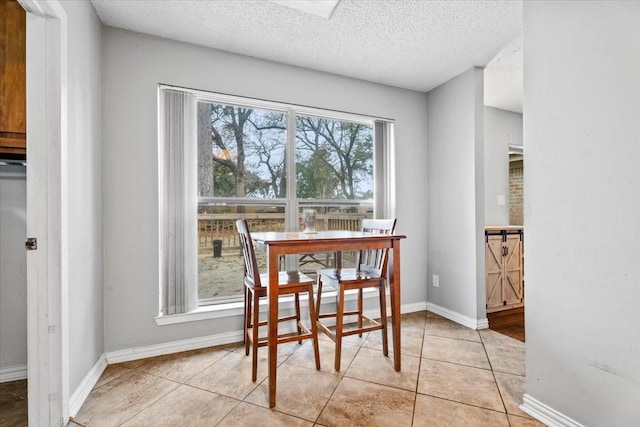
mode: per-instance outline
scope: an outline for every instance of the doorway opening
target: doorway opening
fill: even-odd
[[[27,425],[28,401],[27,376],[28,372],[27,335],[27,259],[24,246],[27,230],[26,217],[27,195],[26,146],[26,12],[16,0],[0,1],[0,90],[0,156],[0,425]]]

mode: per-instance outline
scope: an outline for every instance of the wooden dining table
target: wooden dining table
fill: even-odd
[[[268,285],[268,369],[269,407],[274,407],[276,403],[276,377],[277,359],[278,295],[274,288],[278,286],[279,258],[282,255],[330,252],[336,252],[372,249],[389,248],[391,256],[389,260],[389,281],[391,304],[391,325],[393,345],[394,369],[400,371],[401,367],[400,300],[401,293],[400,280],[400,240],[407,237],[399,234],[374,234],[358,231],[335,231],[319,231],[314,233],[296,232],[255,232],[251,234],[255,247],[266,251],[267,257],[267,266],[269,278]],[[340,268],[340,257],[338,256],[336,268]]]

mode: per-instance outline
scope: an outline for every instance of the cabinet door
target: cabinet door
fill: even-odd
[[[486,283],[486,289],[487,309],[490,309],[503,306],[503,299],[502,292],[504,272],[503,265],[503,245],[502,236],[498,235],[489,235],[487,241],[485,251]]]
[[[0,4],[0,152],[12,154],[24,154],[26,145],[26,13],[15,0],[7,1],[2,0]]]
[[[503,297],[506,305],[521,303],[523,299],[522,268],[522,243],[519,235],[514,234],[512,235],[507,235],[507,241],[502,243],[506,246],[505,255],[503,259]]]

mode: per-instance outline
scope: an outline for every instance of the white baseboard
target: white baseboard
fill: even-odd
[[[4,368],[0,368],[0,383],[8,382],[27,379],[27,364],[23,365],[19,365],[11,366]]]
[[[482,319],[478,319],[477,321],[477,325],[476,329],[479,330],[484,329],[488,329],[489,327],[489,323],[488,318],[484,318]]]
[[[438,305],[427,301],[427,310],[428,310],[443,317],[467,327],[475,330],[484,329],[488,328],[488,318],[480,319],[474,319]]]
[[[82,406],[107,366],[107,362],[104,353],[92,368],[86,375],[70,398],[69,405],[69,416],[75,417]]]
[[[424,302],[410,304],[406,304],[401,306],[401,313],[404,314],[422,311],[426,311],[427,309],[427,305],[426,301]]]
[[[525,393],[523,397],[523,402],[520,406],[521,410],[535,418],[544,424],[551,427],[584,427],[583,425],[532,397]]]

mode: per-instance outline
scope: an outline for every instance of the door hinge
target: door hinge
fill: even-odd
[[[37,248],[37,238],[31,237],[33,238],[27,238],[25,241],[25,249],[28,250],[36,250]]]

